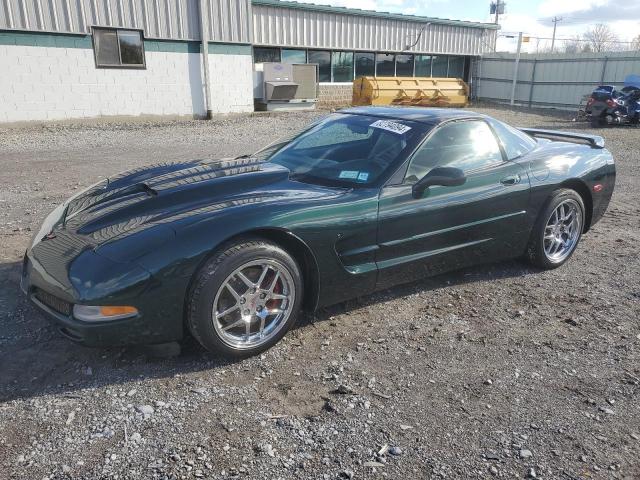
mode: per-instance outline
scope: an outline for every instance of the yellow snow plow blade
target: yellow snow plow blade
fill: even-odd
[[[461,79],[453,78],[415,77],[365,77],[357,77],[353,82],[353,95],[352,102],[353,106],[383,105],[427,106],[438,107],[463,107],[468,105],[469,86]]]

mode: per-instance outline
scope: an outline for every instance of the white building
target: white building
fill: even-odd
[[[68,1],[0,0],[0,122],[67,119],[105,116],[160,115],[204,117],[208,114],[253,111],[253,62],[272,61],[317,63],[319,67],[321,101],[344,101],[350,99],[352,79],[357,75],[452,76],[469,79],[474,58],[490,50],[498,25],[403,15],[274,0],[80,0]]]

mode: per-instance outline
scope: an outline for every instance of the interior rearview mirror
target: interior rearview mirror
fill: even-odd
[[[368,133],[369,129],[368,125],[353,123],[347,125],[348,128],[352,133],[364,135]]]
[[[464,184],[466,180],[464,173],[461,169],[450,167],[438,167],[431,170],[421,179],[412,186],[412,196],[415,198],[420,198],[423,194],[425,190],[431,186],[459,186]]]

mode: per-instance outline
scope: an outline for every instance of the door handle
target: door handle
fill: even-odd
[[[519,184],[521,180],[521,176],[518,174],[514,175],[513,175],[502,178],[500,182],[504,185],[514,185]]]

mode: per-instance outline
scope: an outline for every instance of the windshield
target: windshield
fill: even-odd
[[[424,136],[430,126],[415,122],[396,119],[385,119],[370,116],[343,114],[333,114],[322,120],[292,140],[273,144],[255,155],[290,169],[292,179],[306,182],[331,185],[364,186],[376,183],[391,168],[398,165],[415,147]]]

